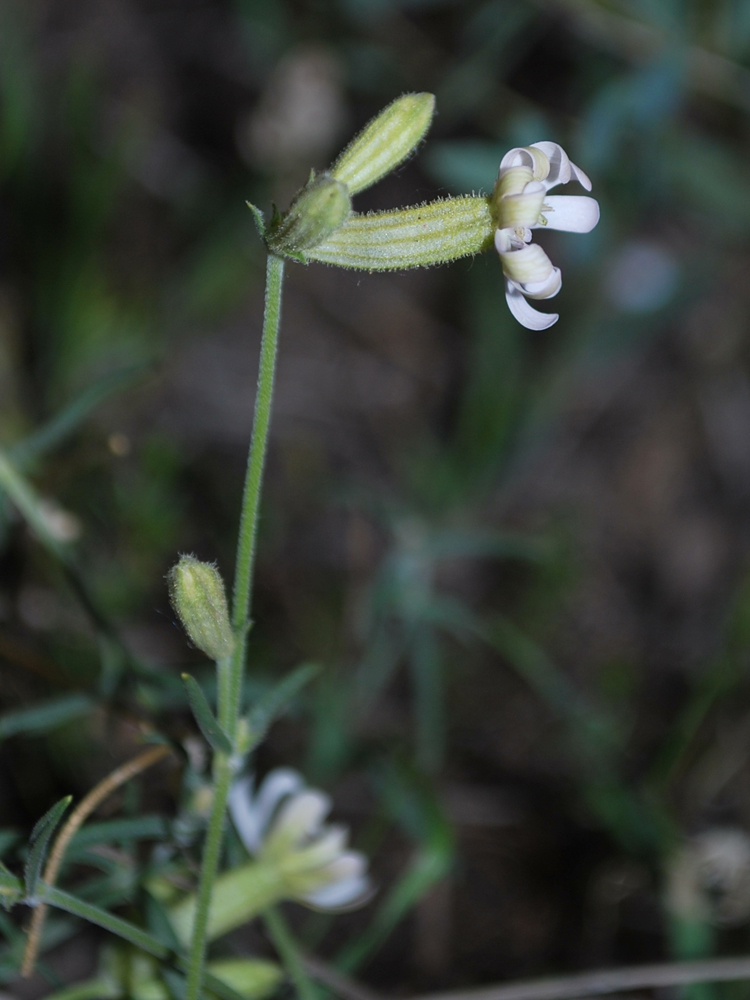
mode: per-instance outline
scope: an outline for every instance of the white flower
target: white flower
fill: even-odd
[[[247,850],[261,862],[273,865],[281,874],[290,897],[317,909],[334,911],[354,908],[363,904],[371,897],[373,889],[367,873],[367,859],[359,852],[347,850],[348,828],[337,825],[324,825],[323,821],[331,809],[331,799],[320,791],[306,788],[303,778],[293,769],[279,768],[269,773],[254,794],[252,778],[243,779],[234,785],[230,794],[229,806],[234,825]]]
[[[539,142],[527,147],[513,148],[502,159],[493,195],[493,205],[498,225],[495,235],[495,242],[506,278],[506,299],[513,315],[525,327],[536,330],[546,329],[557,321],[559,314],[545,314],[534,309],[526,299],[550,299],[561,289],[561,274],[540,247],[531,244],[532,230],[540,227],[582,233],[592,231],[599,219],[599,205],[593,198],[582,196],[548,196],[547,191],[574,178],[589,192],[592,185],[587,175],[571,162],[562,147],[552,142]]]

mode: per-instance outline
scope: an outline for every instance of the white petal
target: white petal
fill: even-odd
[[[592,183],[587,175],[578,166],[571,162],[571,166],[573,173],[580,184],[588,191],[592,191]]]
[[[537,244],[531,243],[519,249],[506,252],[499,252],[504,272],[507,277],[524,285],[529,282],[546,282],[554,270],[552,263],[543,249]]]
[[[231,815],[238,833],[248,851],[255,854],[259,851],[270,820],[282,800],[304,788],[304,781],[301,775],[291,768],[276,768],[269,773],[262,783],[256,796],[252,796],[253,782],[252,778],[245,779],[236,783],[230,793],[229,804]]]
[[[316,908],[330,910],[339,910],[352,909],[366,903],[373,895],[374,889],[370,880],[367,876],[355,876],[350,878],[329,884],[304,895],[300,898]]]
[[[499,215],[498,223],[501,228],[513,228],[530,227],[536,224],[540,214],[544,200],[546,190],[543,183],[535,180],[526,184],[521,192],[500,197],[497,204]]]
[[[542,210],[542,214],[547,221],[546,226],[537,226],[533,228],[545,228],[570,232],[585,233],[589,232],[597,225],[600,215],[599,204],[595,199],[584,196],[546,196],[545,201],[545,206]],[[546,205],[552,210],[547,212]]]
[[[515,147],[508,151],[502,158],[499,169],[500,173],[514,167],[523,166],[530,167],[533,171],[534,163],[533,156],[526,147]]]
[[[285,874],[294,874],[316,868],[323,868],[344,854],[348,839],[348,829],[344,826],[333,825],[323,829],[320,837],[314,840],[311,845],[293,853],[281,861],[282,867]]]
[[[500,163],[499,176],[509,170],[519,166],[526,167],[531,169],[535,180],[540,181],[547,177],[550,167],[549,159],[540,149],[532,147],[516,147],[507,152]]]
[[[550,162],[550,168],[549,173],[544,181],[545,186],[548,190],[556,185],[569,183],[571,175],[571,163],[566,153],[559,144],[548,141],[537,142],[531,145],[542,151],[548,158]]]
[[[512,239],[512,230],[504,229],[496,229],[494,240],[496,251],[501,254],[511,251]]]
[[[326,882],[340,881],[354,877],[359,877],[365,874],[368,864],[368,860],[365,855],[357,851],[350,851],[343,854],[327,865],[320,869],[320,874],[325,877]]]
[[[232,788],[229,795],[229,810],[237,832],[245,847],[251,854],[256,854],[259,849],[262,838],[262,831],[258,828],[257,817],[257,811],[253,805],[252,800],[253,778],[246,778],[235,783]]]
[[[526,296],[535,299],[547,299],[556,296],[560,290],[561,286],[561,270],[558,268],[554,268],[552,273],[546,281],[534,283],[528,283],[523,286],[521,290]]]
[[[532,330],[543,330],[552,326],[559,318],[559,314],[545,314],[534,309],[519,290],[515,288],[512,282],[506,282],[506,299],[509,309],[518,322],[525,327]]]
[[[284,804],[274,820],[263,847],[264,853],[276,857],[282,856],[293,847],[316,835],[320,828],[323,820],[330,810],[332,804],[329,796],[317,790],[309,790],[300,793]]]

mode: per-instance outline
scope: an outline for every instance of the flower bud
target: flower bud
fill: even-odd
[[[435,104],[434,95],[427,93],[405,94],[393,102],[371,121],[343,152],[331,169],[331,176],[346,184],[352,196],[372,185],[399,165],[415,148],[423,138],[432,120]]]
[[[193,644],[213,660],[221,660],[232,654],[235,642],[230,623],[223,580],[215,566],[200,561],[193,556],[183,555],[168,575],[171,602]]]
[[[351,202],[345,184],[327,174],[321,174],[312,178],[295,198],[287,212],[272,223],[266,233],[266,242],[270,251],[281,256],[300,255],[320,244],[338,228],[350,214]]]

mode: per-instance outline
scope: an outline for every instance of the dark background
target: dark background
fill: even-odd
[[[290,906],[289,915],[308,947],[387,992],[408,992],[621,963],[744,951],[750,910],[750,690],[747,667],[750,650],[750,389],[747,334],[750,303],[750,5],[742,0],[619,0],[341,0],[337,2],[0,0],[0,444],[45,498],[51,526],[75,552],[74,586],[7,503],[0,524],[0,696],[4,712],[85,692],[93,709],[7,737],[0,748],[1,826],[24,833],[60,794],[81,794],[132,752],[145,725],[183,741],[195,729],[179,691],[108,657],[75,588],[82,584],[135,659],[167,679],[187,666],[210,687],[210,669],[174,623],[163,578],[179,552],[196,552],[230,578],[260,339],[264,253],[244,201],[285,207],[312,167],[321,170],[368,119],[403,91],[435,92],[438,112],[426,142],[406,165],[354,201],[358,211],[414,204],[439,195],[491,190],[502,153],[514,145],[552,138],[591,176],[603,218],[591,235],[536,234],[565,277],[552,330],[532,334],[509,317],[496,255],[399,275],[369,275],[290,263],[287,270],[278,383],[262,521],[248,688],[256,693],[302,661],[319,663],[322,672],[260,751],[259,770],[291,764],[332,795],[358,846],[371,854],[381,893],[365,911],[331,921]],[[28,996],[91,973],[98,936],[84,933],[57,947]],[[173,817],[181,808],[181,771],[160,770],[110,807]],[[393,917],[378,909],[400,878],[406,905]],[[12,982],[19,952],[10,925],[1,970]],[[112,904],[138,912],[138,872]],[[238,935],[234,948],[267,947],[261,936]]]

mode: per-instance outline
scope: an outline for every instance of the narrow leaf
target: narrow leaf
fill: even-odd
[[[117,1000],[124,996],[123,988],[112,979],[105,976],[98,976],[64,988],[47,996],[44,1000]]]
[[[248,718],[248,725],[254,741],[259,741],[272,723],[286,708],[303,687],[319,673],[320,667],[315,664],[303,664],[272,688],[258,703],[250,712]]]
[[[25,889],[27,896],[31,897],[35,893],[42,866],[45,858],[47,846],[52,835],[72,800],[73,796],[69,795],[63,798],[53,805],[37,823],[32,832],[30,840],[30,849],[25,868]]]
[[[22,895],[24,887],[20,880],[5,869],[0,872],[0,897],[13,897]]]
[[[85,849],[94,845],[116,841],[147,839],[163,839],[167,834],[167,826],[164,819],[157,815],[146,815],[146,816],[87,824],[75,835],[66,854],[66,858],[70,858],[75,851]]]
[[[323,242],[306,252],[309,259],[344,267],[370,271],[397,270],[443,263],[487,250],[493,245],[495,225],[492,218],[488,201],[485,197],[466,196],[430,202],[413,208],[368,214],[353,214]]]
[[[30,708],[9,712],[0,717],[0,739],[24,733],[43,733],[89,713],[94,708],[94,702],[90,697],[79,694],[63,696],[39,703]]]
[[[196,721],[204,737],[214,750],[228,755],[232,753],[232,744],[214,716],[199,684],[191,675],[184,673],[182,679],[185,686],[189,703]]]
[[[132,923],[86,902],[71,894],[39,882],[38,887],[38,896],[40,901],[70,913],[107,930],[160,959],[167,958],[171,951],[155,937]]]

